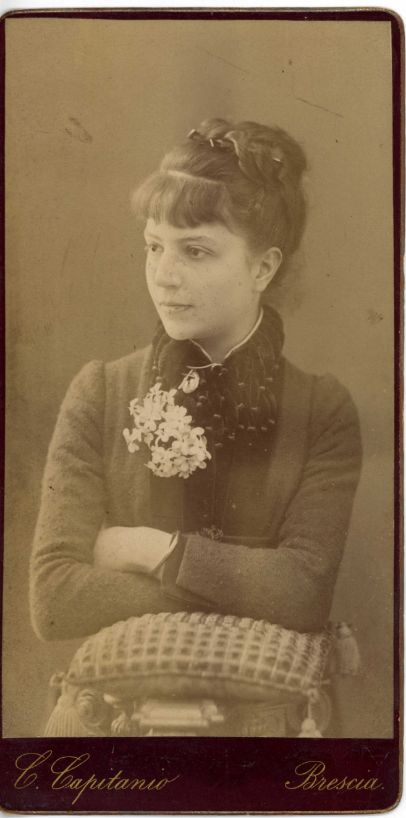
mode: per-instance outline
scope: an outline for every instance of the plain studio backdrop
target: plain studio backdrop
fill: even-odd
[[[6,21],[6,161],[7,183],[6,245],[7,335],[7,421],[6,534],[4,576],[4,735],[37,736],[42,727],[49,678],[55,670],[64,669],[80,641],[41,643],[31,629],[28,607],[28,561],[39,500],[42,469],[60,403],[72,377],[89,359],[114,360],[149,342],[156,319],[144,283],[144,243],[129,206],[131,189],[157,165],[164,151],[205,118],[215,116],[280,124],[302,143],[311,162],[307,185],[309,214],[297,283],[280,307],[285,321],[287,356],[300,367],[317,373],[332,372],[350,389],[360,413],[365,460],[331,618],[353,623],[364,663],[360,678],[346,680],[352,704],[346,735],[357,737],[386,737],[392,735],[393,551],[393,283],[391,58],[389,22],[234,20],[145,20],[16,19]]]

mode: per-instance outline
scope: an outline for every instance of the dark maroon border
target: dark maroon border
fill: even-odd
[[[0,483],[2,498],[0,505],[0,532],[4,532],[4,497],[5,475],[5,399],[6,395],[5,374],[5,23],[4,18],[0,20],[0,138],[0,189],[2,196],[2,217],[0,221],[0,326],[4,331],[0,331]],[[4,547],[3,536],[1,536],[0,583],[0,606],[1,640],[2,645],[3,605],[3,551]],[[0,736],[3,736],[3,720],[2,697],[3,686],[1,683],[0,688]],[[2,752],[0,743],[0,776],[1,774],[1,766]]]
[[[2,19],[8,18],[27,17],[31,18],[46,17],[54,18],[111,19],[187,19],[191,18],[204,19],[270,19],[287,20],[291,19],[306,20],[320,20],[385,21],[395,25],[400,32],[401,21],[394,11],[382,9],[346,9],[336,10],[303,8],[299,10],[283,8],[274,10],[257,8],[236,10],[232,9],[185,8],[179,9],[153,9],[145,7],[137,9],[79,9],[52,10],[48,9],[25,11],[10,11]]]
[[[76,739],[3,739],[1,766],[1,805],[7,809],[19,811],[62,812],[176,813],[193,812],[231,813],[344,812],[370,812],[387,810],[397,802],[399,787],[399,761],[396,741],[386,740],[302,739],[206,738]],[[88,778],[92,772],[100,779],[121,769],[129,779],[136,776],[148,780],[159,775],[163,766],[168,779],[180,775],[179,779],[162,791],[86,791],[73,809],[72,800],[77,793],[65,789],[51,790],[52,777],[47,768],[38,767],[38,780],[28,789],[15,789],[13,785],[18,775],[13,762],[21,753],[41,753],[53,749],[53,759],[66,755],[75,756],[90,752],[89,762],[83,766],[82,777]],[[289,790],[283,785],[286,780],[295,781],[294,769],[299,763],[310,759],[323,760],[330,778],[362,778],[379,777],[384,787],[375,791],[348,791]]]
[[[3,214],[5,201],[4,171],[5,129],[5,25],[6,19],[29,18],[68,18],[122,20],[147,19],[225,19],[377,21],[390,22],[392,38],[393,118],[393,191],[394,237],[395,416],[394,424],[396,459],[394,474],[395,564],[394,579],[395,615],[394,646],[395,666],[393,739],[247,739],[204,738],[96,739],[0,739],[0,805],[7,810],[29,812],[165,813],[313,813],[385,811],[395,806],[401,794],[401,675],[402,631],[400,613],[403,606],[401,577],[402,491],[402,428],[403,382],[401,369],[402,307],[403,154],[403,87],[404,33],[401,19],[393,12],[377,9],[343,10],[241,10],[197,9],[43,10],[9,12],[0,21],[0,129],[2,144],[0,160],[0,182],[3,193]],[[51,789],[52,777],[45,763],[37,769],[38,779],[27,789],[16,789],[14,785],[18,772],[15,765],[16,757],[26,753],[41,753],[52,749],[52,759],[65,755],[91,754],[89,760],[77,774],[87,777],[93,772],[99,779],[123,769],[123,778],[181,777],[162,791],[86,791],[73,809],[70,803],[75,794],[68,789]],[[292,790],[285,787],[285,780],[298,780],[293,772],[299,763],[311,759],[323,761],[328,778],[378,778],[383,787],[375,790]],[[1,282],[1,316],[5,327],[4,269],[5,253],[5,226],[3,217],[0,228]],[[5,386],[1,389],[0,480],[4,487],[4,420]],[[4,332],[0,349],[0,373],[4,386]]]

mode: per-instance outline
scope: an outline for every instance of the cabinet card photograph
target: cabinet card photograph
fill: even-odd
[[[3,570],[2,807],[19,811],[160,812],[382,811],[394,806],[399,796],[400,380],[401,103],[402,23],[389,11],[82,10],[11,12],[1,19],[4,53],[5,331],[5,528]]]

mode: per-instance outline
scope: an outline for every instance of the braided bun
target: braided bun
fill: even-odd
[[[225,223],[230,229],[242,232],[253,251],[260,252],[272,246],[280,247],[285,262],[298,247],[305,227],[306,207],[302,179],[307,166],[305,155],[300,145],[286,132],[278,127],[270,127],[249,121],[235,123],[218,118],[203,121],[198,128],[190,132],[188,139],[165,155],[158,172],[147,179],[135,196],[135,205],[142,215],[159,221],[165,219],[179,226],[218,221]]]
[[[296,141],[285,131],[277,127],[267,127],[254,122],[248,121],[234,125],[226,120],[217,119],[205,120],[197,130],[206,140],[232,142],[242,172],[256,184],[265,188],[272,187],[279,182],[285,182],[294,185],[300,185],[301,178],[307,166],[306,159],[303,151]]]

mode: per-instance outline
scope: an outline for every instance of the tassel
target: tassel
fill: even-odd
[[[336,624],[335,635],[335,644],[336,672],[343,675],[356,675],[360,672],[361,662],[359,648],[351,627],[348,623],[342,622]]]
[[[299,734],[299,738],[323,738],[322,734],[317,728],[317,726],[313,718],[306,717],[303,721],[301,725],[301,730]]]
[[[87,689],[77,690],[71,687],[64,681],[62,685],[62,691],[45,727],[44,736],[51,737],[79,737],[104,736],[109,734],[106,730],[108,716],[110,716],[109,725],[111,721],[111,708],[101,698],[100,693]]]
[[[89,737],[89,732],[84,726],[78,716],[76,708],[70,696],[62,693],[57,703],[49,718],[44,732],[44,736],[49,737]]]
[[[300,732],[298,737],[303,738],[323,738],[322,734],[318,728],[314,717],[313,706],[317,704],[319,698],[319,694],[316,688],[308,691],[307,711],[305,717],[302,722]]]

